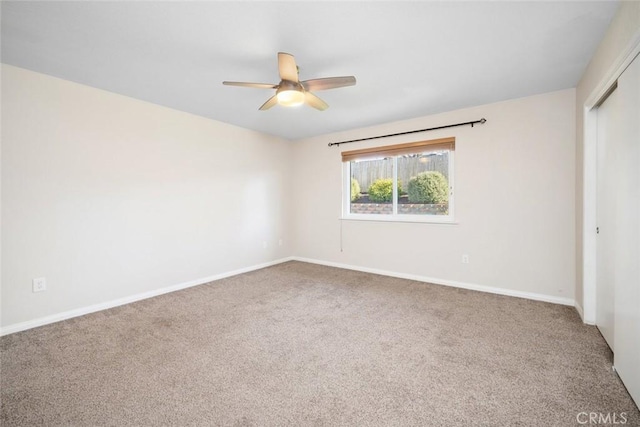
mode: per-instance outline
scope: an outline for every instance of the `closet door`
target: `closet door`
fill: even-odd
[[[596,325],[612,350],[614,349],[614,290],[616,278],[616,271],[615,267],[616,259],[616,203],[618,196],[618,168],[616,164],[620,141],[618,134],[620,126],[620,120],[619,90],[615,89],[598,108],[597,124],[598,128],[597,151],[597,226],[599,231],[597,235],[596,318]]]
[[[640,405],[640,205],[640,59],[638,56],[618,79],[618,95],[620,119],[616,159],[618,179],[616,194],[615,236],[616,244],[614,318],[614,366],[636,404]]]

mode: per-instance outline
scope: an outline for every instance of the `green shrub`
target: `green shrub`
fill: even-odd
[[[420,172],[417,176],[411,178],[408,185],[408,196],[409,202],[414,203],[439,204],[448,202],[449,186],[447,180],[442,173],[435,171]]]
[[[359,198],[361,195],[360,193],[361,189],[359,183],[355,178],[351,178],[351,194],[350,192],[351,202],[352,202]]]
[[[378,179],[374,181],[371,185],[368,190],[369,200],[371,201],[384,203],[385,202],[391,202],[393,197],[393,181],[390,177],[389,179]],[[397,190],[399,195],[403,195],[401,184],[401,182],[398,182],[398,188]]]

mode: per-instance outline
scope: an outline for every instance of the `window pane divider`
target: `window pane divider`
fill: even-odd
[[[398,157],[394,156],[393,166],[393,170],[392,177],[393,175],[392,186],[392,209],[393,215],[398,215],[398,196],[399,198],[398,189]]]

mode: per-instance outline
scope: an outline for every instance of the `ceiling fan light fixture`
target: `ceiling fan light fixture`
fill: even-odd
[[[292,54],[282,52],[278,52],[278,72],[281,79],[280,84],[259,83],[228,81],[223,81],[224,85],[269,89],[276,89],[276,93],[267,100],[259,109],[261,112],[267,110],[278,104],[285,107],[294,107],[306,104],[315,109],[320,111],[324,111],[330,106],[314,94],[313,91],[324,90],[355,85],[356,81],[355,76],[344,76],[338,77],[320,78],[302,81],[299,80],[299,69]]]
[[[278,91],[277,96],[278,103],[283,106],[290,107],[298,106],[302,105],[305,101],[305,96],[303,92],[298,90],[292,89],[288,89],[286,90]]]

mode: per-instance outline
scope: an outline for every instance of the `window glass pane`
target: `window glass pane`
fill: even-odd
[[[355,214],[379,214],[388,215],[393,214],[392,192],[393,186],[393,158],[380,159],[357,161],[350,162],[351,184],[350,197],[350,213]]]
[[[397,175],[401,191],[398,192],[398,214],[407,215],[448,215],[449,209],[449,195],[450,191],[449,178],[449,150],[441,150],[401,156],[398,157],[398,171]]]

